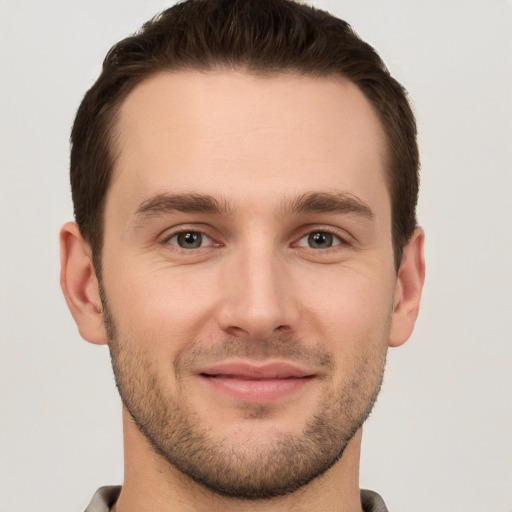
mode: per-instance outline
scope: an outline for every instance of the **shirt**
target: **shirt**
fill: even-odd
[[[91,502],[85,510],[85,512],[109,512],[112,506],[116,502],[121,490],[121,486],[106,486],[100,488],[94,495]],[[389,512],[382,498],[375,492],[368,490],[361,490],[361,501],[364,512]]]

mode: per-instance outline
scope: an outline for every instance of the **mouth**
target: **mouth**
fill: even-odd
[[[198,375],[203,381],[215,391],[231,397],[239,401],[258,403],[265,403],[277,400],[295,394],[314,379],[315,375],[295,365],[285,362],[275,362],[258,365],[242,362],[232,362],[219,364],[201,370]]]

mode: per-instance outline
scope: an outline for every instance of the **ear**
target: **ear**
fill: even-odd
[[[60,284],[68,306],[82,336],[86,340],[95,344],[106,344],[108,340],[103,322],[102,306],[96,274],[92,263],[90,247],[81,235],[76,223],[68,222],[62,228],[60,234],[60,245],[61,265]]]
[[[389,346],[396,347],[405,343],[412,333],[419,311],[420,299],[425,277],[425,266],[423,249],[424,245],[424,230],[417,226],[410,240],[404,249],[395,287],[394,298],[394,303],[389,342]]]

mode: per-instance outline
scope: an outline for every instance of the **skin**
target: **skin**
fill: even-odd
[[[409,338],[417,316],[424,277],[423,232],[418,227],[404,250],[400,270],[395,272],[391,239],[391,205],[386,183],[386,145],[381,125],[370,104],[353,84],[340,78],[315,78],[284,74],[264,78],[242,72],[221,70],[204,73],[193,71],[158,74],[136,87],[122,105],[118,126],[118,160],[105,208],[105,241],[102,259],[103,305],[90,251],[74,223],[67,223],[61,231],[62,289],[83,338],[95,344],[109,343],[104,321],[107,312],[117,336],[109,341],[118,379],[143,413],[145,391],[156,392],[148,383],[152,377],[160,396],[207,428],[209,438],[216,445],[236,451],[254,463],[276,450],[276,438],[300,439],[316,414],[324,413],[334,429],[339,419],[358,428],[333,466],[296,491],[270,500],[241,500],[222,496],[193,481],[157,453],[124,407],[125,481],[115,511],[270,510],[327,510],[360,511],[358,477],[362,422],[378,392],[388,346],[399,346]],[[265,401],[230,396],[197,375],[199,370],[214,363],[235,359],[257,364],[292,361],[314,376],[292,393]],[[215,199],[221,210],[177,211],[175,205],[192,194]],[[197,249],[180,249],[177,234],[187,230],[206,235]],[[311,247],[308,234],[317,232],[334,234],[332,247]],[[335,431],[341,446],[343,433]]]

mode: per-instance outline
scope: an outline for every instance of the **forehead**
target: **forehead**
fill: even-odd
[[[160,73],[142,82],[127,97],[120,108],[116,133],[118,157],[109,196],[121,197],[125,213],[153,195],[170,192],[231,196],[242,201],[256,197],[275,202],[286,192],[287,196],[313,191],[342,190],[357,195],[366,195],[365,200],[389,199],[385,183],[385,138],[379,119],[368,101],[354,84],[340,77],[311,77],[288,73],[266,76],[260,76],[239,71],[216,70],[212,71],[184,71]]]

